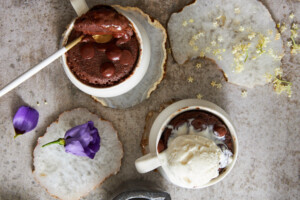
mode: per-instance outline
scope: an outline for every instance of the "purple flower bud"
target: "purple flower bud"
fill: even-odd
[[[94,127],[94,123],[92,121],[88,121],[87,123],[80,125],[79,125],[68,130],[65,134],[64,138],[60,138],[56,140],[43,145],[42,147],[43,147],[54,144],[64,145],[66,153],[70,153],[79,156],[84,156],[93,159],[100,148],[100,137],[97,128]]]
[[[100,137],[97,128],[94,127],[94,122],[90,121],[84,124],[80,125],[79,125],[67,131],[64,137],[65,143],[65,150],[67,153],[71,153],[78,156],[85,156],[90,158],[93,159],[96,153],[99,151],[100,147]]]
[[[38,122],[39,114],[36,110],[30,107],[25,106],[21,106],[16,113],[13,119],[13,124],[15,131],[16,135],[14,136],[16,137],[32,130],[36,127]]]

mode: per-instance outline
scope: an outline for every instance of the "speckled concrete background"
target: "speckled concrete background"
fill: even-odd
[[[48,125],[57,118],[60,113],[66,110],[79,107],[85,107],[106,119],[112,121],[119,133],[125,152],[121,170],[118,174],[90,193],[85,199],[109,199],[112,194],[116,193],[119,185],[128,180],[136,180],[149,181],[169,192],[173,199],[273,199],[299,199],[300,191],[300,55],[291,57],[288,52],[283,61],[284,77],[293,83],[293,95],[290,99],[283,95],[278,96],[274,93],[271,85],[260,86],[253,89],[248,89],[248,98],[241,98],[241,90],[246,89],[225,82],[220,71],[209,61],[201,60],[203,67],[198,70],[194,67],[198,60],[192,61],[183,66],[177,66],[170,54],[167,65],[167,73],[163,82],[147,101],[130,109],[118,110],[103,107],[88,96],[75,88],[67,78],[59,61],[54,62],[41,72],[11,92],[0,99],[0,199],[4,200],[13,199],[53,199],[46,192],[32,177],[32,151],[39,136],[43,135]],[[216,103],[228,112],[236,126],[239,140],[240,152],[237,162],[231,174],[220,183],[208,188],[199,190],[185,190],[169,184],[157,173],[153,172],[143,175],[138,174],[134,167],[134,160],[142,155],[139,145],[145,122],[143,120],[149,110],[157,109],[161,103],[166,102],[173,98],[193,98],[199,93],[203,94],[203,99]],[[6,0],[0,2],[0,84],[1,88],[14,78],[56,51],[59,46],[60,37],[66,26],[76,14],[68,0]],[[102,1],[90,0],[89,6],[101,3],[137,6],[158,20],[165,26],[171,13],[178,10],[192,1],[170,0],[162,1],[158,0],[144,1],[132,0]],[[35,131],[13,140],[12,116],[20,105],[29,105],[37,109],[40,113],[40,121]],[[295,21],[300,20],[300,2],[295,0],[264,0],[263,2],[267,7],[276,21],[290,23],[288,16],[292,11],[296,14]],[[213,80],[223,83],[222,89],[212,88],[209,83]],[[193,76],[196,80],[192,83],[186,82],[189,76]],[[287,30],[283,35],[285,44],[289,34]]]

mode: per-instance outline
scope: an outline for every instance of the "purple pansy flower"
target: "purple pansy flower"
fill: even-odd
[[[38,122],[39,114],[36,110],[30,107],[25,106],[21,106],[16,113],[13,119],[13,124],[15,131],[16,135],[14,136],[16,137],[32,130],[36,127]]]
[[[65,134],[64,138],[61,138],[55,141],[43,145],[43,147],[52,144],[57,144],[64,145],[66,153],[71,153],[78,156],[84,156],[93,159],[100,148],[100,137],[97,128],[94,127],[94,123],[92,121],[88,121],[87,123],[80,125],[79,125],[68,130]]]

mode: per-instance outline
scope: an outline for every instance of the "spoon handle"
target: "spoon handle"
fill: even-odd
[[[80,37],[76,39],[69,44],[65,47],[62,48],[46,59],[34,67],[30,69],[20,76],[8,84],[1,90],[0,91],[0,97],[1,97],[31,77],[58,58],[74,46],[82,40],[83,36],[80,36]]]
[[[78,16],[80,16],[88,11],[89,9],[85,0],[70,0],[71,4],[73,7]]]

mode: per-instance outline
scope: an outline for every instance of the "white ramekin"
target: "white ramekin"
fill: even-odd
[[[66,55],[62,56],[63,67],[66,74],[72,83],[78,88],[82,91],[90,95],[97,97],[101,97],[105,98],[118,96],[123,94],[131,90],[141,81],[145,74],[148,68],[150,60],[151,52],[151,48],[149,38],[146,31],[140,23],[134,18],[129,16],[124,12],[122,12],[122,9],[117,9],[117,11],[124,15],[132,24],[136,35],[140,45],[140,50],[138,60],[132,74],[128,77],[122,82],[118,84],[114,85],[110,87],[102,88],[92,87],[83,83],[79,80],[76,77],[71,71],[68,66],[66,60]],[[63,41],[63,45],[65,45],[74,25],[75,19],[74,19],[66,31],[64,35]]]

